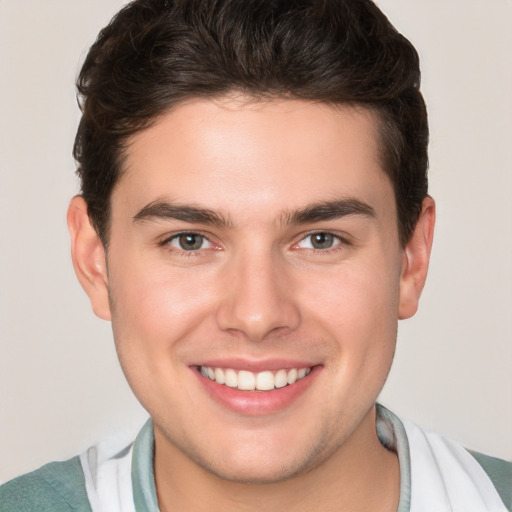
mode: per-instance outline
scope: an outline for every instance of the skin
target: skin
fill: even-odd
[[[415,232],[405,247],[399,245],[393,188],[378,159],[376,119],[366,110],[293,100],[259,103],[229,96],[220,100],[193,100],[183,103],[151,127],[134,136],[127,150],[125,170],[112,195],[112,215],[108,258],[88,219],[86,205],[81,197],[73,198],[68,214],[75,269],[97,315],[111,321],[120,362],[134,393],[149,412],[155,424],[155,477],[161,510],[187,510],[396,510],[399,491],[399,471],[396,456],[382,447],[375,432],[375,402],[389,372],[395,348],[398,319],[414,315],[426,276],[434,223],[434,202],[426,197]],[[229,356],[247,364],[279,359],[300,361],[315,367],[304,391],[283,407],[269,413],[243,413],[222,405],[205,391],[194,365],[210,360],[221,361]],[[335,201],[354,202],[369,208],[320,220],[303,215],[311,206]],[[216,218],[179,220],[161,213],[185,206],[209,210]],[[200,248],[190,251],[182,249],[177,233],[195,233]],[[332,247],[314,247],[312,233],[333,234]],[[165,208],[150,210],[156,202]]]

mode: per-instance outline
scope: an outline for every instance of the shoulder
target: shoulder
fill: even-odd
[[[484,470],[493,483],[508,510],[512,511],[512,462],[510,462],[474,451],[468,450]]]
[[[411,481],[413,487],[419,488],[420,494],[424,500],[430,489],[421,482],[430,482],[430,487],[437,486],[446,503],[462,503],[466,505],[466,510],[512,511],[512,463],[493,457],[468,450],[457,442],[451,439],[434,432],[426,431],[407,421],[403,421],[409,444],[411,467],[411,474],[417,477]]]
[[[67,461],[49,463],[35,471],[16,478],[0,486],[0,512],[60,512],[90,512],[91,508],[87,496],[82,468],[78,456]]]

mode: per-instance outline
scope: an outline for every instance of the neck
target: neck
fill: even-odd
[[[155,478],[159,505],[161,512],[193,510],[197,512],[246,512],[253,511],[280,512],[284,509],[290,512],[309,510],[360,512],[370,510],[378,510],[384,512],[396,512],[399,498],[399,484],[400,476],[397,456],[383,447],[377,436],[375,426],[375,407],[366,416],[353,434],[324,462],[311,470],[282,481],[262,484],[242,483],[225,480],[197,465],[155,431]]]

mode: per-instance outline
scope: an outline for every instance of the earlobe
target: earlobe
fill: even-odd
[[[403,250],[400,284],[399,319],[404,319],[409,318],[415,314],[417,310],[420,296],[424,286],[427,274],[433,238],[435,219],[435,201],[429,196],[423,200],[421,213],[412,235]]]
[[[80,196],[75,196],[71,201],[68,209],[67,218],[68,227],[71,238],[71,249],[73,265],[77,276],[83,288],[89,297],[94,313],[99,317],[106,320],[111,320],[108,291],[108,280],[105,253],[103,245],[90,221],[85,200]]]

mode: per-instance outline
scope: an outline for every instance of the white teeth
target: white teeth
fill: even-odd
[[[273,373],[270,371],[265,371],[257,374],[256,379],[256,389],[264,391],[266,390],[270,390],[274,389],[274,385],[275,381]]]
[[[298,374],[298,371],[295,369],[293,369],[288,372],[287,379],[288,384],[292,384],[296,382]]]
[[[287,377],[287,371],[283,369],[277,372],[274,377],[274,384],[276,388],[280,388],[285,386],[288,384]]]
[[[238,389],[243,390],[254,390],[256,386],[256,380],[254,375],[252,372],[241,370],[238,374]]]
[[[200,366],[200,373],[205,377],[215,381],[219,384],[223,384],[229,387],[236,388],[246,391],[251,391],[255,390],[262,391],[267,391],[293,384],[298,380],[302,379],[311,373],[311,368],[289,369],[290,370],[282,369],[275,372],[269,371],[264,371],[257,373],[244,370],[236,371],[233,369],[226,369]]]
[[[230,386],[228,387],[236,388],[238,385],[238,377],[235,371],[231,369],[227,369],[224,373],[225,381],[225,385]]]
[[[217,382],[220,384],[224,384],[225,382],[225,377],[224,372],[222,369],[218,368],[216,368],[214,373],[216,382]]]

